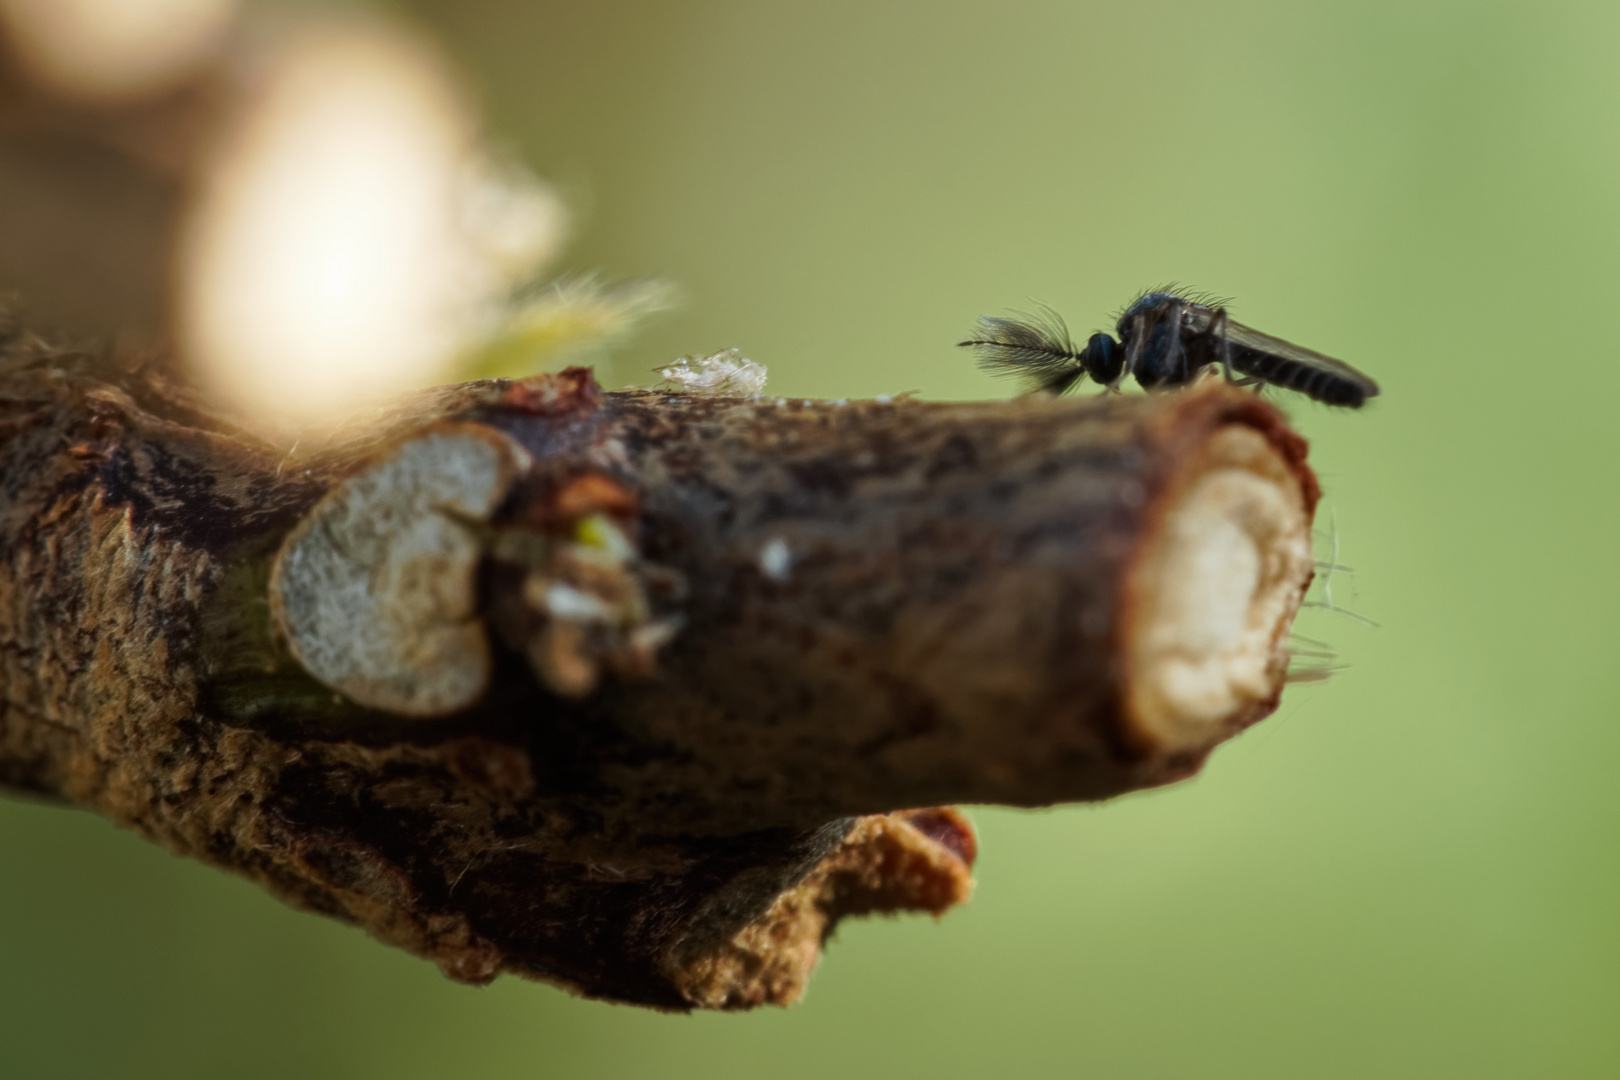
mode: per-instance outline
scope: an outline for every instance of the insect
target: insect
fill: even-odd
[[[1325,404],[1357,408],[1380,391],[1375,381],[1343,362],[1255,330],[1228,317],[1223,301],[1171,291],[1171,287],[1142,294],[1127,307],[1116,323],[1117,340],[1104,332],[1091,335],[1083,349],[1076,349],[1061,317],[1049,308],[1015,318],[981,317],[972,337],[958,344],[976,349],[980,366],[995,373],[1024,376],[1033,390],[1061,395],[1086,377],[1114,391],[1128,374],[1146,389],[1183,386],[1194,380],[1204,369],[1217,364],[1237,385],[1272,385],[1295,391]]]

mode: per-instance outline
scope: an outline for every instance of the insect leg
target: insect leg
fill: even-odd
[[[1230,344],[1228,334],[1228,317],[1225,307],[1216,309],[1212,319],[1212,333],[1217,335],[1219,343],[1220,359],[1225,376],[1228,382],[1235,382],[1231,365],[1230,352]],[[1256,383],[1264,380],[1255,379]]]
[[[1141,355],[1146,335],[1145,317],[1138,313],[1132,320],[1128,329],[1120,330],[1120,335],[1126,346],[1125,357],[1118,381],[1122,382],[1126,376],[1134,376],[1141,385],[1140,365]]]
[[[1169,385],[1185,385],[1191,381],[1192,372],[1187,369],[1188,354],[1182,334],[1185,306],[1178,302],[1170,306],[1168,320],[1171,331],[1168,354],[1165,359],[1163,369],[1165,383]]]
[[[1222,307],[1217,309],[1212,319],[1211,333],[1218,335],[1220,356],[1220,361],[1227,381],[1236,387],[1254,387],[1257,395],[1271,382],[1263,376],[1256,375],[1240,379],[1234,378],[1231,360],[1231,351],[1228,330],[1229,319],[1226,309]]]

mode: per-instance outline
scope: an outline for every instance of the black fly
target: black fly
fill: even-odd
[[[958,344],[976,349],[980,366],[995,373],[1024,376],[1034,391],[1062,394],[1085,377],[1114,390],[1128,374],[1146,389],[1186,386],[1206,368],[1218,364],[1230,380],[1235,372],[1245,377],[1238,384],[1269,384],[1292,390],[1329,405],[1357,408],[1380,392],[1376,382],[1343,362],[1273,337],[1231,320],[1221,302],[1170,291],[1150,291],[1130,304],[1116,322],[1117,340],[1102,332],[1091,335],[1083,349],[1076,349],[1060,316],[1047,308],[1019,318],[981,317],[973,337]]]

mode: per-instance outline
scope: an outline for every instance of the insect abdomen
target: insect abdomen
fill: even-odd
[[[1259,377],[1269,384],[1300,393],[1325,404],[1355,408],[1362,406],[1368,395],[1366,388],[1356,381],[1340,374],[1293,359],[1241,348],[1233,348],[1231,358],[1233,368],[1242,374]]]

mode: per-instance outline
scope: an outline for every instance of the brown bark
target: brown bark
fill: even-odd
[[[293,903],[351,921],[471,982],[509,971],[613,999],[675,1009],[793,1001],[838,918],[876,910],[944,910],[967,896],[973,834],[955,811],[905,809],[968,801],[1028,806],[1109,796],[1190,776],[1215,744],[1274,709],[1282,681],[1288,616],[1265,625],[1262,688],[1236,705],[1170,733],[1134,704],[1143,678],[1130,643],[1156,585],[1137,571],[1222,432],[1247,431],[1284,473],[1279,487],[1306,521],[1317,496],[1300,441],[1265,402],[1220,385],[1172,395],[972,404],[750,400],[647,393],[602,394],[585,373],[439,389],[332,448],[298,458],[254,440],[151,376],[23,343],[0,369],[0,782],[92,808],[175,849],[256,879]],[[469,432],[513,446],[514,478],[495,512],[454,526],[479,543],[473,627],[489,641],[487,686],[468,707],[412,715],[361,704],[370,691],[311,677],[284,587],[293,537],[322,533],[337,506],[399,446],[428,432]],[[547,582],[580,581],[564,540],[597,518],[618,522],[637,547],[625,582],[657,635],[583,630],[533,599]],[[1278,594],[1296,605],[1309,571]]]

